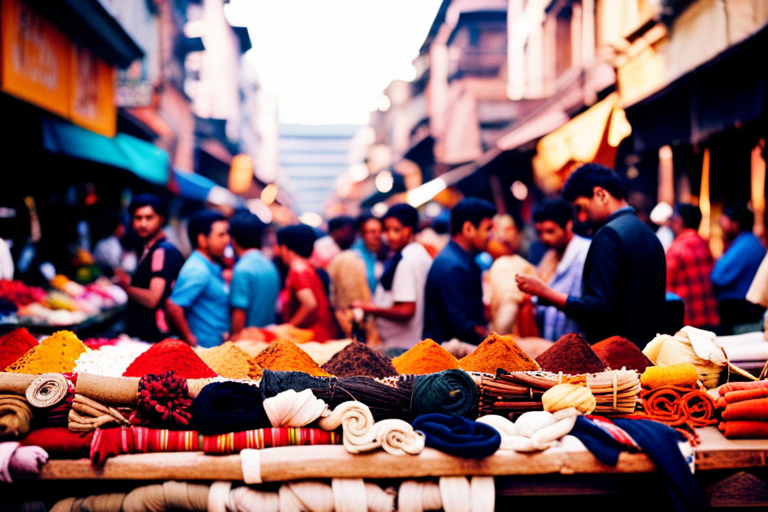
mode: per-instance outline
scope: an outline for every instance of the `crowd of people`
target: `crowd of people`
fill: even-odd
[[[192,345],[211,347],[242,336],[247,328],[284,324],[311,331],[315,341],[354,337],[395,349],[407,349],[425,337],[440,342],[455,340],[477,345],[492,329],[555,341],[568,332],[582,333],[590,343],[620,334],[642,347],[658,333],[688,325],[730,334],[737,326],[761,321],[764,309],[745,298],[767,251],[752,231],[752,213],[743,205],[728,205],[720,219],[727,246],[724,255],[715,263],[707,242],[697,234],[702,217],[698,206],[677,204],[667,224],[675,238],[665,250],[657,233],[638,219],[621,180],[611,169],[591,163],[576,170],[567,181],[561,199],[547,199],[536,204],[532,216],[541,256],[534,262],[491,247],[502,222],[493,204],[477,198],[465,198],[452,208],[443,238],[433,232],[430,243],[419,241],[423,226],[418,210],[407,204],[393,204],[384,216],[338,217],[329,221],[327,236],[302,223],[278,229],[274,246],[261,250],[269,226],[247,210],[227,218],[216,211],[202,210],[189,217],[188,234],[194,252],[186,259],[164,236],[165,213],[159,198],[146,194],[135,197],[129,209],[133,231],[144,244],[132,275],[116,269],[113,280],[126,290],[129,298],[126,333],[153,342],[174,334]],[[590,237],[575,233],[574,225],[590,227]]]

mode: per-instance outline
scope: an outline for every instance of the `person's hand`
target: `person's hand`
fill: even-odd
[[[458,359],[462,358],[468,355],[474,351],[477,347],[469,343],[460,341],[455,338],[449,341],[441,343],[441,346],[455,357]]]
[[[184,340],[192,347],[194,347],[193,348],[198,346],[198,341],[195,335],[190,334],[188,339]]]
[[[130,286],[131,277],[122,269],[117,268],[114,270],[114,274],[112,280],[115,284],[123,288]]]
[[[515,278],[518,288],[523,292],[538,297],[544,294],[548,288],[546,284],[538,277],[524,274],[516,274]]]
[[[376,308],[374,304],[368,302],[362,301],[354,301],[350,304],[352,308],[358,308],[362,310],[366,313],[371,313],[375,312]]]

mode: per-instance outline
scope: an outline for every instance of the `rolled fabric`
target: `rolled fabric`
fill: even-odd
[[[109,494],[94,495],[83,498],[80,510],[90,512],[121,512],[124,499],[126,495],[125,493],[107,493]]]
[[[472,419],[477,418],[478,400],[477,386],[472,378],[465,372],[461,370],[450,369],[437,373],[415,377],[411,405],[414,416],[425,414],[436,413],[465,417]]]
[[[723,420],[728,421],[764,421],[768,422],[768,398],[761,398],[738,402],[726,405],[725,409],[721,413]]]
[[[307,511],[316,512],[334,512],[334,499],[331,487],[327,484],[321,482],[305,481],[299,482],[288,482],[282,485],[279,490],[279,510],[282,512],[303,512]]]
[[[559,440],[568,434],[572,430],[579,412],[574,408],[568,408],[552,413],[544,411],[532,411],[522,414],[514,424],[502,416],[490,415],[479,418],[478,422],[489,425],[499,431],[501,438],[500,450],[507,450],[521,452],[541,451],[555,446]]]
[[[685,419],[680,410],[680,401],[681,397],[692,389],[673,386],[662,386],[649,391],[645,391],[641,394],[644,410],[650,419],[656,420],[671,426],[678,426],[685,423]]]
[[[575,407],[581,413],[587,415],[592,413],[596,407],[596,400],[589,387],[572,384],[559,384],[547,390],[542,396],[541,400],[545,411],[554,413],[554,412],[571,407]]]
[[[398,512],[421,512],[429,510],[438,510],[442,509],[442,500],[438,483],[412,480],[405,480],[401,484],[398,490]]]
[[[418,416],[413,423],[413,429],[422,431],[426,437],[426,446],[431,447],[452,455],[470,458],[482,458],[493,454],[499,449],[501,442],[501,436],[497,430],[488,425],[467,419],[463,417],[436,413]]]
[[[343,444],[348,453],[359,453],[372,450],[381,445],[376,439],[373,416],[367,406],[359,402],[349,401],[337,406],[327,417],[321,418],[318,424],[323,430],[335,430],[341,425],[343,429]]]
[[[670,385],[675,386],[688,387],[695,386],[700,378],[697,367],[690,363],[679,363],[667,365],[647,367],[641,376],[641,383],[644,387],[652,389],[662,386]]]
[[[724,396],[727,393],[734,391],[738,391],[760,389],[768,389],[768,380],[761,380],[763,381],[741,382],[735,382],[727,383],[719,387],[718,390],[720,396]]]
[[[17,437],[26,435],[30,430],[30,425],[32,418],[32,412],[27,402],[23,397],[16,395],[0,395],[0,439],[11,437]]]
[[[473,504],[471,500],[471,486],[469,480],[463,476],[448,476],[439,478],[439,486],[444,512],[472,512],[473,508]]]
[[[768,388],[754,388],[754,389],[731,391],[722,395],[720,399],[727,404],[743,401],[762,398],[768,398]]]
[[[719,423],[718,427],[725,437],[729,439],[768,439],[768,422],[760,421],[724,421]]]
[[[0,394],[11,394],[24,395],[29,385],[38,377],[35,375],[8,373],[0,370]]]
[[[49,459],[47,452],[43,449],[37,446],[19,446],[15,451],[10,461],[9,469],[11,474],[23,478],[33,478],[39,476],[43,465],[47,463]]]
[[[334,478],[331,485],[334,499],[334,508],[335,512],[368,512],[365,484],[362,478]]]
[[[235,382],[216,382],[206,385],[193,401],[190,410],[192,417],[190,427],[203,435],[215,435],[263,428],[272,426],[263,407],[263,398],[260,389],[246,384]]]
[[[57,373],[47,373],[39,376],[29,385],[25,393],[26,398],[30,405],[37,408],[46,408],[55,406],[65,399],[69,390],[69,383],[65,377]]]
[[[310,389],[306,389],[300,392],[291,389],[280,393],[263,401],[263,407],[272,427],[302,427],[314,421],[328,412],[328,406],[324,401],[315,397]]]
[[[245,486],[241,486],[231,490],[229,494],[227,510],[230,512],[249,512],[253,511],[268,512],[280,512],[280,501],[278,493],[255,490]]]
[[[123,405],[129,406],[137,403],[139,392],[139,385],[140,379],[132,377],[114,377],[102,376],[89,373],[79,373],[75,389],[75,393],[85,396],[103,404],[118,406]]]
[[[273,371],[265,369],[263,373],[260,385],[265,399],[276,395],[281,392],[291,389],[298,392],[308,389],[327,389],[331,382],[337,382],[336,378],[324,378],[311,376],[302,372],[295,372]]]
[[[376,432],[376,441],[380,443],[384,451],[393,455],[418,455],[425,448],[425,437],[423,433],[414,431],[413,427],[408,423],[402,420],[394,419],[382,420],[373,425]]]
[[[711,425],[717,424],[717,420],[715,416],[715,405],[713,399],[706,393],[699,390],[693,390],[683,395],[680,399],[680,412],[690,423],[694,427],[699,428]]]

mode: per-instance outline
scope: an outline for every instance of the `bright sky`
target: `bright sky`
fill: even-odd
[[[266,90],[279,96],[279,116],[282,123],[324,124],[369,124],[369,112],[376,109],[384,89],[394,79],[413,79],[415,73],[411,63],[418,54],[442,0],[231,0],[227,15],[231,24],[248,26],[253,48],[247,55],[258,71],[262,85]]]

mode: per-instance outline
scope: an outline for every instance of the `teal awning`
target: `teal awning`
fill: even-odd
[[[106,137],[69,123],[49,118],[43,118],[43,145],[46,150],[55,154],[61,154],[74,158],[92,161],[127,170],[149,182],[163,186],[168,183],[170,160],[166,151],[138,138],[119,133],[113,138]]]

